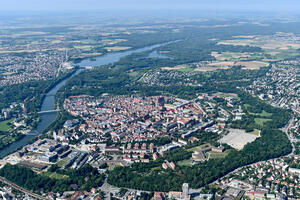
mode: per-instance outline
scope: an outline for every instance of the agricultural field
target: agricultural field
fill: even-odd
[[[227,65],[227,64],[223,62],[224,63],[217,63],[219,64],[214,63],[217,65],[209,65],[205,67],[199,67],[194,70],[194,71],[201,72],[207,72],[214,71],[222,69],[229,69],[230,67],[230,65]]]
[[[122,51],[130,49],[132,47],[120,46],[114,46],[110,47],[106,47],[104,48],[108,51]]]
[[[162,67],[163,70],[174,70],[182,72],[208,72],[212,71],[228,69],[234,66],[242,66],[242,69],[249,70],[257,70],[261,68],[261,67],[265,67],[269,65],[269,63],[268,62],[258,61],[213,61],[213,62],[206,64],[205,64],[200,67],[194,67],[195,63],[189,64],[178,65],[173,67]]]
[[[230,62],[246,61],[251,60],[255,58],[255,60],[261,60],[266,57],[264,57],[263,53],[256,53],[249,52],[245,53],[235,52],[217,52],[213,51],[212,53],[211,51],[211,56],[215,57],[218,61],[232,61]]]
[[[298,50],[300,47],[299,37],[291,33],[275,33],[277,34],[263,36],[259,35],[253,36],[255,35],[245,36],[234,36],[232,40],[226,40],[217,42],[220,45],[233,45],[238,46],[236,45],[248,46],[259,47],[265,52],[260,54],[255,53],[251,54],[243,53],[242,54],[238,53],[231,53],[225,52],[220,54],[216,52],[212,52],[212,56],[216,57],[217,60],[233,60],[238,59],[242,60],[246,59],[250,60],[271,61],[281,60],[291,58],[299,55]]]
[[[114,45],[118,43],[128,41],[124,39],[104,39],[103,41],[102,39],[102,43],[105,45]]]
[[[173,70],[182,71],[186,71],[191,67],[187,64],[182,64],[184,65],[179,65],[172,67],[162,67],[163,70]]]
[[[238,57],[236,61],[222,61],[224,60],[213,62],[208,64],[208,66],[210,66],[214,67],[215,71],[217,69],[223,69],[227,67],[228,68],[234,66],[240,66],[244,67],[241,69],[250,70],[257,70],[261,68],[261,67],[265,67],[269,65],[269,63],[268,62],[258,61],[238,61]],[[198,69],[206,69],[202,67]],[[197,72],[197,69],[196,70]]]
[[[162,67],[163,70],[174,70],[182,72],[206,72],[215,71],[219,69],[229,69],[230,67],[225,64],[226,65],[220,64],[218,65],[220,66],[208,65],[204,67],[199,67],[195,68],[190,64],[182,64],[184,65],[179,65],[172,67]]]

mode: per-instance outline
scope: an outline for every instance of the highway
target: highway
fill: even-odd
[[[3,177],[0,177],[0,181],[3,183],[8,185],[13,188],[26,194],[37,199],[45,200],[49,200],[48,198],[40,196],[41,195],[36,194],[25,189],[9,181]]]

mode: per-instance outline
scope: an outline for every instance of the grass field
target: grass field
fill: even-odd
[[[216,159],[223,158],[227,156],[229,154],[230,150],[227,150],[221,153],[215,152],[209,152],[207,153],[207,157],[211,159]]]
[[[13,127],[9,124],[13,122],[13,119],[9,119],[11,120],[8,120],[0,122],[0,131],[5,132],[7,132],[11,130],[12,128]]]
[[[249,114],[255,115],[263,117],[268,117],[272,116],[272,113],[269,113],[263,110],[261,113],[255,113],[249,112]]]
[[[194,71],[194,69],[192,67],[188,66],[187,67],[179,69],[176,70],[182,72],[186,73]]]
[[[53,172],[42,172],[41,175],[51,177],[49,178],[60,179],[66,179],[69,177],[66,175],[64,175]]]
[[[161,167],[159,166],[157,167],[155,167],[151,168],[152,173],[154,171],[160,171],[161,169]]]
[[[207,72],[219,70],[224,69],[228,69],[231,67],[223,65],[218,65],[220,66],[215,66],[199,67],[194,69],[194,71],[199,72]]]
[[[244,104],[244,107],[247,109],[252,106],[249,104]]]
[[[208,143],[198,146],[188,149],[187,150],[187,151],[191,151],[192,152],[200,150],[207,147],[212,146]]]
[[[180,166],[190,166],[194,165],[193,160],[193,158],[189,158],[191,159],[181,160],[183,161],[179,161],[176,163]]]
[[[272,116],[272,113],[269,113],[264,110],[260,113],[255,113],[247,111],[250,113],[248,114],[255,115],[263,117],[268,117]],[[248,104],[244,104],[244,106],[247,110],[248,109],[252,106]]]
[[[143,74],[143,72],[133,71],[131,72],[128,73],[128,74],[132,79],[134,81],[139,81],[141,77]]]
[[[300,43],[293,41],[292,35],[279,36],[276,34],[274,35],[259,36],[247,37],[249,38],[243,37],[234,37],[234,39],[230,40],[219,41],[218,44],[229,45],[240,45],[245,46],[247,45],[262,48],[263,52],[262,54],[256,53],[244,53],[224,52],[220,53],[216,52],[212,52],[212,56],[214,56],[217,60],[222,61],[226,60],[227,61],[237,61],[238,58],[241,61],[246,59],[251,60],[261,60],[268,61],[267,54],[271,56],[271,60],[282,60],[295,57],[299,55],[298,49],[300,48]],[[252,68],[254,69],[254,65]]]
[[[59,167],[63,167],[67,162],[66,160],[59,160],[61,161],[57,162],[57,164]]]
[[[260,133],[261,131],[257,129],[255,129],[251,132],[247,132],[250,134],[253,134],[259,136],[260,136]]]
[[[174,70],[182,72],[191,72],[195,70],[187,64],[182,64],[184,65],[179,65],[172,67],[162,67],[163,70]]]
[[[271,119],[261,118],[255,118],[254,120],[256,124],[261,125],[259,126],[263,126],[265,122],[270,121],[271,121]]]
[[[268,117],[272,116],[272,113],[269,113],[263,110],[259,115],[263,117]]]

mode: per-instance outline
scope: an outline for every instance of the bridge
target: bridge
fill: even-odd
[[[3,177],[0,177],[0,181],[3,183],[8,185],[13,188],[22,192],[28,195],[37,199],[44,200],[48,200],[48,198],[44,197],[41,196],[25,189],[9,181]]]
[[[55,110],[51,110],[41,111],[37,113],[39,114],[48,113],[59,112],[61,110],[57,109]]]

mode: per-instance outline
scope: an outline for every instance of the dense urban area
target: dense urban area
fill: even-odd
[[[299,19],[282,20],[265,18],[255,21],[246,17],[238,19],[172,19],[153,22],[132,18],[125,25],[120,18],[114,23],[105,18],[92,21],[87,24],[74,22],[72,18],[66,18],[70,25],[59,24],[45,25],[25,18],[14,23],[0,24],[0,199],[134,199],[151,200],[175,199],[180,200],[199,199],[235,200],[246,199],[273,200],[300,199],[300,42]]]

